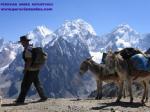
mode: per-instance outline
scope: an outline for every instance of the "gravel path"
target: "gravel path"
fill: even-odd
[[[122,99],[123,100],[119,103],[115,103],[115,98],[111,99],[104,99],[100,100],[86,99],[80,99],[82,100],[76,99],[49,99],[45,102],[37,102],[34,100],[27,100],[25,105],[14,105],[12,99],[4,99],[2,104],[0,108],[0,112],[150,112],[150,102],[149,102],[144,105],[141,104],[140,101],[141,98],[138,98],[134,99],[134,103],[128,103],[129,99],[130,98]]]

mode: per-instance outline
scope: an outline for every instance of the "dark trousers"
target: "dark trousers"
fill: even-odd
[[[44,94],[43,89],[40,83],[39,76],[38,78],[39,70],[37,71],[26,71],[26,73],[24,75],[23,80],[21,86],[21,90],[19,96],[17,100],[19,102],[24,102],[26,96],[28,91],[29,91],[30,87],[32,84],[33,83],[38,93],[42,100],[43,99],[47,98]]]

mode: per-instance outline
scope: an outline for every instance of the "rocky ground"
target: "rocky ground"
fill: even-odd
[[[128,103],[129,99],[130,98],[122,99],[120,103],[115,103],[115,98],[108,98],[106,99],[99,100],[89,99],[49,99],[45,102],[38,102],[35,100],[26,100],[26,103],[22,105],[17,105],[13,104],[14,99],[4,99],[0,108],[0,112],[150,112],[150,102],[149,102],[144,105],[140,103],[140,99],[142,98],[136,98],[134,99],[134,103]]]

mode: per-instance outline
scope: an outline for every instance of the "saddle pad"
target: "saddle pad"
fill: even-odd
[[[130,58],[130,59],[132,63],[134,68],[138,70],[150,71],[150,64],[149,59],[144,56],[141,54],[137,54],[133,56]]]

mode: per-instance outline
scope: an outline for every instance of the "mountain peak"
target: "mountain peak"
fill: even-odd
[[[129,28],[131,28],[129,24],[123,23],[124,24],[120,24],[117,26],[121,28],[122,27],[131,29]]]
[[[70,36],[74,36],[73,35],[78,33],[78,34],[82,32],[83,33],[84,31],[84,35],[86,35],[90,33],[90,34],[95,35],[96,35],[96,34],[92,26],[85,21],[81,19],[79,19],[70,21],[66,20],[64,23],[56,32],[58,35]]]
[[[116,32],[118,34],[119,33],[120,34],[134,32],[132,33],[139,34],[134,30],[133,29],[130,25],[126,24],[121,24],[117,26],[113,31],[116,35]]]
[[[91,34],[96,35],[96,33],[93,27],[88,23],[82,19],[78,19],[73,21],[74,22],[82,26],[84,27],[82,28],[86,28]]]
[[[133,27],[132,29],[128,24],[121,24],[116,27],[119,29],[120,29],[128,31],[133,31]]]
[[[111,32],[109,34],[105,36],[106,40],[106,44],[108,45],[104,45],[107,47],[105,47],[106,49],[109,48],[107,49],[112,48],[114,50],[119,50],[123,48],[129,47],[133,47],[137,48],[138,47],[137,44],[139,43],[140,39],[140,34],[138,33],[132,28],[127,24],[121,24],[119,25]]]
[[[31,43],[35,46],[43,46],[44,47],[49,41],[50,35],[54,33],[45,26],[37,26],[34,30],[29,32],[28,34],[28,38],[32,39],[31,40],[31,42],[29,43]]]
[[[46,36],[51,34],[52,32],[53,31],[49,30],[50,29],[45,26],[38,26],[35,28],[36,29],[32,31],[40,33],[43,37],[47,37]]]

